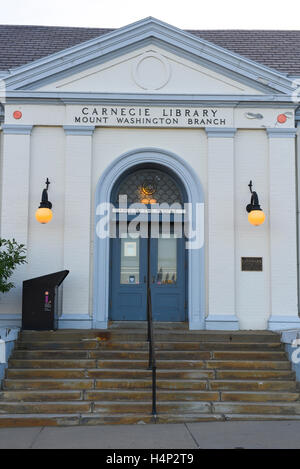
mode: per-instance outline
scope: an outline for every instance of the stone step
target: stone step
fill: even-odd
[[[97,361],[92,359],[80,360],[82,359],[76,360],[67,359],[63,360],[57,359],[49,360],[43,360],[9,359],[9,366],[11,369],[16,368],[21,369],[19,368],[45,369],[56,368],[61,369],[68,368],[68,369],[72,368],[76,369],[81,368],[87,369],[88,368],[97,368]]]
[[[149,414],[144,413],[128,414],[123,413],[121,414],[114,413],[114,414],[89,413],[87,414],[8,414],[0,415],[0,428],[19,427],[67,426],[100,425],[110,424],[108,425],[137,424],[145,424],[154,423],[153,417]],[[160,414],[154,421],[159,424],[176,423],[208,422],[219,421],[295,421],[300,420],[300,415],[266,414],[210,414],[212,413],[170,414]]]
[[[245,369],[254,370],[259,369],[266,370],[270,369],[275,370],[290,370],[291,366],[288,361],[273,361],[251,360],[244,361],[242,360],[209,360],[205,361],[197,360],[178,360],[174,361],[170,360],[157,360],[157,369],[160,370],[175,369],[179,370],[183,369],[187,369],[191,370],[196,369],[215,369],[213,370],[228,369],[241,370]],[[149,361],[137,360],[97,360],[97,368],[136,369],[146,369]],[[55,362],[52,362],[54,368]]]
[[[83,379],[87,377],[84,369],[63,369],[59,370],[55,369],[27,369],[25,368],[21,369],[17,369],[8,368],[6,371],[6,378],[11,379],[72,379]]]
[[[56,414],[83,413],[91,412],[92,402],[77,401],[43,402],[8,402],[0,401],[0,414],[18,414],[47,413]]]
[[[162,351],[158,350],[160,351],[156,351],[156,360],[174,360],[178,361],[191,360],[193,361],[208,360],[212,358],[212,353],[208,351]],[[149,356],[149,352],[144,352],[136,351],[132,352],[124,351],[119,352],[117,351],[108,351],[101,350],[97,351],[90,351],[91,358],[99,359],[124,360],[148,360]]]
[[[257,352],[249,351],[245,352],[241,351],[237,352],[227,352],[221,351],[217,352],[209,351],[164,351],[158,350],[156,353],[156,360],[177,360],[175,361],[189,360],[245,360],[288,361],[286,353],[283,351],[264,351]],[[111,351],[97,350],[89,352],[89,358],[102,359],[111,359],[115,360],[119,359],[146,360],[148,359],[148,352],[132,351]]]
[[[287,403],[281,402],[263,403],[245,402],[241,403],[233,402],[214,402],[212,412],[220,414],[258,414],[289,415],[293,416],[296,415],[300,415],[300,402],[291,402]]]
[[[20,350],[18,349],[13,351],[10,358],[14,360],[23,359],[21,360],[53,359],[71,359],[75,360],[92,358],[90,355],[91,351],[87,350],[29,350]]]
[[[111,378],[116,379],[136,379],[147,378],[151,379],[151,370],[133,370],[104,369],[94,369],[92,370],[87,370],[87,377],[97,379],[107,379]],[[213,379],[215,374],[213,370],[157,370],[157,379],[187,379],[185,380],[193,379],[191,380],[200,379]]]
[[[143,369],[147,369],[148,364],[148,360],[144,359],[99,359],[51,359],[17,359],[13,358],[8,361],[11,368],[59,368],[98,368]],[[173,368],[180,369],[184,368],[193,369],[205,368],[222,370],[220,369],[262,369],[266,370],[271,369],[277,370],[290,369],[292,364],[287,360],[260,360],[256,359],[250,360],[211,360],[207,358],[203,360],[199,359],[185,359],[181,355],[181,359],[174,358],[174,360],[168,359],[157,359],[157,369],[168,369]],[[200,352],[200,354],[207,354],[208,357],[210,352]]]
[[[222,414],[227,413],[234,414],[238,413],[251,414],[293,414],[300,415],[300,403],[291,402],[291,403],[276,402],[270,403],[259,403],[247,402],[243,403],[223,402],[194,402],[184,401],[180,402],[177,401],[173,402],[164,402],[156,404],[158,413],[193,413],[215,413]],[[91,412],[91,402],[54,402],[36,403],[0,402],[0,413],[5,413],[9,412],[14,413],[74,413]],[[102,414],[121,413],[151,413],[151,401],[130,402],[126,401],[120,402],[102,401],[100,402],[94,402],[94,411]]]
[[[0,414],[0,428],[21,427],[28,427],[61,426],[76,426],[80,424],[80,414],[68,414],[64,413],[58,414],[45,414],[41,413],[15,414]]]
[[[241,350],[237,351],[216,351],[212,352],[212,359],[217,360],[253,360],[272,361],[270,360],[279,361],[284,361],[288,362],[287,354],[283,351],[244,351]]]
[[[218,380],[295,380],[295,372],[291,370],[265,370],[267,369],[259,370],[245,370],[237,369],[227,370],[215,370],[215,378]]]
[[[94,401],[93,408],[93,412],[102,414],[121,413],[134,413],[138,412],[143,413],[151,413],[152,409],[151,400],[147,401],[132,402],[126,401],[115,401],[114,402],[108,401]],[[182,401],[184,402],[175,401],[169,402],[157,402],[157,412],[160,413],[192,412],[203,413],[211,413],[212,405],[210,402],[204,402],[200,401],[196,402]]]
[[[103,378],[98,380],[90,379],[4,379],[3,383],[3,391],[12,390],[66,390],[119,389],[151,389],[152,383],[150,376],[146,379],[145,378],[135,379],[111,379]],[[283,391],[296,392],[296,381],[283,381],[279,380],[275,381],[227,380],[195,380],[189,379],[185,380],[181,379],[157,379],[157,389],[182,390],[194,390],[229,391]]]
[[[148,321],[110,321],[108,327],[111,332],[116,329],[121,330],[130,330],[134,329],[143,330],[147,331],[148,325]],[[189,327],[188,322],[159,322],[155,321],[154,324],[155,329],[160,330],[175,330],[188,331]]]
[[[4,379],[3,382],[3,391],[10,390],[79,390],[94,389],[95,385],[95,380],[91,379]],[[139,382],[141,380],[133,380]]]
[[[51,352],[65,350],[70,353],[73,350],[78,352],[88,350],[111,350],[120,351],[129,350],[148,351],[149,346],[147,341],[108,341],[100,342],[90,341],[64,342],[48,342],[50,341],[28,342],[23,341],[16,343],[16,350],[19,354],[22,351],[44,351]],[[193,351],[248,351],[284,351],[284,346],[281,342],[259,343],[205,342],[193,341],[195,342],[183,341],[163,342],[155,341],[155,350],[176,351],[176,350]]]
[[[141,388],[148,389],[152,390],[152,381],[149,376],[149,379],[145,380],[137,379],[126,380],[116,379],[106,379],[96,380],[95,384],[95,388],[104,390],[107,389],[136,389]],[[157,389],[172,390],[196,390],[201,391],[208,390],[208,384],[207,380],[165,380],[157,379]]]
[[[291,380],[292,381],[284,381],[279,380],[275,381],[247,380],[211,380],[208,385],[210,390],[219,391],[296,391],[296,382]]]
[[[110,401],[114,402],[119,401],[125,401],[129,402],[134,401],[136,402],[141,401],[151,401],[152,397],[152,393],[151,389],[147,390],[141,390],[137,391],[133,390],[125,390],[115,389],[106,391],[101,390],[87,391],[85,393],[85,400],[98,401]],[[194,391],[186,390],[182,391],[174,390],[157,390],[157,402],[168,401],[196,401],[194,402],[203,401],[220,401],[220,395],[218,392],[206,391]]]
[[[156,341],[188,341],[211,342],[230,342],[251,343],[256,342],[261,343],[280,342],[280,335],[267,331],[239,331],[235,332],[217,331],[190,331],[188,330],[183,332],[179,330],[165,331],[154,328],[155,336]],[[87,341],[93,342],[93,338],[95,343],[108,340],[122,341],[135,340],[143,341],[147,339],[147,333],[143,330],[121,329],[112,330],[98,331],[94,330],[84,331],[28,331],[23,331],[20,337],[20,341],[30,342],[43,340],[61,342],[70,342],[83,339]]]
[[[41,391],[23,390],[21,391],[4,391],[0,392],[0,404],[2,401],[29,402],[33,402],[56,401],[77,401],[83,399],[83,391],[69,391],[71,390],[63,391]]]
[[[148,360],[95,360],[91,359],[81,360],[73,360],[69,359],[61,360],[57,359],[49,360],[35,360],[9,359],[9,366],[11,369],[15,368],[22,369],[20,368],[34,369],[55,368],[59,369],[68,368],[85,368],[83,369],[96,368],[102,369],[113,368],[122,370],[125,369],[141,369],[146,370],[148,366]],[[181,369],[202,369],[206,366],[204,361],[196,360],[177,360],[176,362],[169,360],[157,360],[157,367],[161,369],[174,369],[172,368]]]
[[[28,360],[49,359],[93,359],[134,360],[148,360],[149,356],[148,351],[118,351],[112,350],[78,351],[69,350],[67,351],[21,351],[17,350],[12,354],[11,359],[24,359]],[[156,351],[156,359],[175,360],[204,360],[211,359],[214,353],[207,351]],[[282,352],[275,352],[279,358],[281,353]],[[273,354],[273,352],[265,352],[268,353]],[[272,359],[272,355],[270,355],[270,359]]]
[[[291,365],[289,361],[278,361],[256,360],[212,360],[207,362],[207,369],[224,370],[241,370],[245,369],[252,370],[291,370]]]
[[[111,425],[116,424],[133,424],[160,423],[164,424],[169,423],[180,423],[203,422],[225,421],[224,417],[220,413],[220,415],[208,413],[181,414],[177,413],[160,414],[154,419],[152,415],[140,413],[122,414],[115,413],[111,414],[93,413],[91,414],[87,414],[81,415],[80,421],[80,425],[103,425],[107,424]],[[0,427],[1,425],[1,416],[0,418]]]
[[[221,392],[221,400],[228,402],[257,402],[255,403],[262,402],[292,402],[299,401],[299,393],[285,392],[238,392]]]
[[[281,342],[259,343],[254,343],[210,342],[188,341],[179,341],[165,342],[155,341],[155,350],[176,351],[176,350],[193,351],[236,351],[284,351],[284,346]],[[149,346],[147,342],[139,342],[133,341],[129,342],[117,341],[119,342],[111,341],[107,341],[99,344],[99,349],[104,350],[144,350],[148,351]]]
[[[65,391],[4,391],[0,392],[0,405],[4,402],[8,402],[12,403],[17,402],[22,403],[26,402],[39,403],[57,401],[57,402],[74,401],[90,401],[113,402],[124,401],[128,402],[151,401],[152,395],[151,389],[145,390],[129,390],[112,389],[108,390]],[[157,402],[172,401],[190,401],[196,403],[200,401],[211,402],[215,401],[234,402],[253,402],[257,403],[262,402],[292,402],[299,401],[299,393],[283,392],[223,392],[184,390],[162,390],[158,389],[157,396]]]
[[[186,413],[184,414],[161,414],[157,416],[156,423],[160,424],[173,423],[184,423],[220,421],[287,421],[300,420],[300,415],[287,415],[257,414],[259,415],[251,414],[199,414],[195,413],[191,414]],[[95,414],[91,414],[91,418]],[[100,424],[100,419],[98,420],[99,424]],[[94,419],[97,419],[96,415]]]
[[[68,350],[66,351],[73,350],[91,350],[98,349],[99,345],[98,341],[91,340],[85,341],[73,341],[65,342],[43,341],[31,341],[18,341],[16,344],[15,350],[27,350],[31,351],[36,350],[40,351],[41,350]],[[144,344],[147,345],[147,343],[145,340]]]
[[[16,369],[8,368],[6,371],[6,377],[10,379],[82,379],[86,378],[95,379],[142,379],[151,377],[151,370],[144,370],[92,369],[81,369]],[[220,370],[158,370],[157,375],[158,379],[178,379],[182,380],[208,379],[212,380],[216,378],[218,380],[269,380],[284,381],[289,380],[293,381],[295,378],[295,372],[290,370],[226,370],[218,371]]]
[[[177,401],[169,402],[158,402],[157,407],[158,416],[162,413],[185,413],[189,414],[194,413],[211,413],[224,414],[228,413],[261,414],[292,414],[300,415],[300,402],[294,402],[286,403],[282,402],[262,403],[245,402],[241,403],[229,402],[213,402]],[[119,402],[116,401],[112,402],[96,402],[94,404],[94,412],[103,414],[108,413],[120,413],[125,412],[129,413],[142,412],[151,412],[151,402],[127,402],[129,401]]]

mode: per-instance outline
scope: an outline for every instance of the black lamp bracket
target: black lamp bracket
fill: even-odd
[[[256,192],[252,190],[252,185],[253,187],[252,181],[251,179],[248,185],[251,194],[251,198],[250,205],[249,203],[246,207],[246,211],[249,213],[254,210],[261,210],[261,208],[259,204],[259,200]]]
[[[42,195],[41,202],[39,208],[46,208],[50,209],[52,208],[52,204],[48,199],[48,190],[50,183],[49,179],[47,177],[45,184],[46,184],[46,188],[43,190]]]

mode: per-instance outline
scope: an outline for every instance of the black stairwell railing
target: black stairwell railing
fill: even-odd
[[[148,330],[149,356],[149,367],[152,371],[152,414],[155,420],[157,416],[156,395],[156,362],[155,349],[153,329],[152,309],[151,290],[148,285],[147,292],[147,308]]]

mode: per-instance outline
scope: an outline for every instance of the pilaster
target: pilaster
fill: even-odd
[[[208,139],[208,262],[208,304],[209,314],[206,320],[206,328],[213,330],[235,330],[239,329],[235,303],[235,226],[234,203],[234,137],[237,129],[231,128],[206,128]]]
[[[298,316],[297,295],[297,238],[296,221],[295,142],[296,129],[284,129],[272,128],[267,130],[269,141],[269,157],[270,199],[270,267],[271,300],[270,304],[271,314],[269,321],[269,329],[273,330],[294,328],[300,326],[300,321]]]
[[[90,281],[91,209],[91,182],[92,160],[92,138],[94,127],[74,126],[64,126],[66,136],[65,165],[65,194],[64,237],[64,268],[69,269],[70,273],[64,283],[63,306],[63,314],[60,320],[60,328],[91,328],[91,319],[89,313]]]

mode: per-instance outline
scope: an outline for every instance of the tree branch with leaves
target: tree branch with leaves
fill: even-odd
[[[26,248],[24,244],[18,244],[15,239],[9,240],[4,239],[0,239],[0,292],[4,293],[10,290],[16,286],[11,282],[9,280],[17,266],[27,263],[26,258]]]

